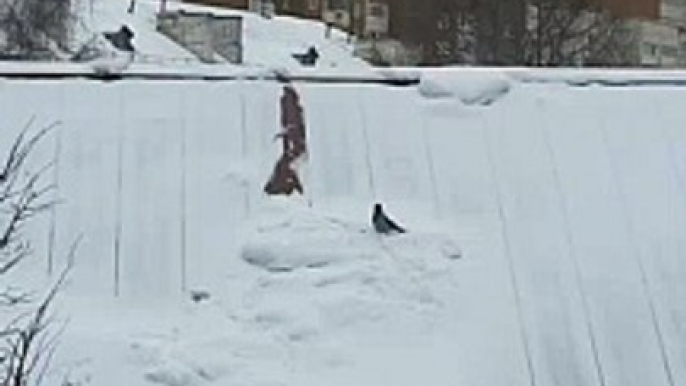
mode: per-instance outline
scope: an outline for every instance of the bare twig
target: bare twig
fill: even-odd
[[[42,381],[48,365],[55,351],[58,338],[63,328],[54,331],[52,327],[55,321],[51,308],[59,291],[65,286],[66,279],[73,266],[75,252],[80,241],[80,237],[73,243],[68,256],[67,265],[38,305],[29,309],[25,306],[34,298],[31,293],[10,286],[0,292],[0,306],[7,307],[23,306],[18,308],[15,317],[0,332],[0,386],[24,386]],[[53,163],[48,163],[37,170],[27,171],[29,158],[38,144],[59,122],[54,123],[29,136],[29,131],[34,121],[33,117],[18,136],[10,148],[6,158],[0,165],[0,276],[7,275],[32,253],[30,242],[23,237],[22,230],[33,218],[51,207],[55,203],[47,198],[54,186],[43,182],[53,167]]]
[[[25,317],[15,322],[3,334],[7,341],[7,349],[0,355],[2,370],[0,374],[0,386],[25,386],[34,373],[40,380],[44,375],[47,367],[56,347],[57,339],[63,331],[64,326],[55,333],[49,333],[48,328],[54,321],[50,309],[57,295],[65,285],[67,277],[73,268],[75,254],[81,239],[80,237],[73,243],[67,258],[67,264],[42,301],[30,316],[28,322],[22,326],[18,326]],[[40,365],[41,370],[37,371]]]

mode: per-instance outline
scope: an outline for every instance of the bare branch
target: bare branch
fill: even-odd
[[[63,330],[63,326],[57,333],[49,333],[48,328],[54,321],[50,309],[57,295],[65,285],[67,278],[73,267],[75,253],[81,238],[79,238],[72,245],[67,259],[68,263],[39,305],[30,316],[25,325],[18,327],[22,318],[11,325],[15,326],[7,329],[3,334],[7,339],[7,348],[1,357],[0,366],[2,367],[0,375],[0,386],[23,386],[27,384],[32,374],[36,374],[39,379],[43,377],[56,346],[57,339]],[[40,365],[41,370],[37,371]],[[46,352],[47,356],[43,357]]]
[[[43,182],[54,165],[49,163],[34,171],[27,171],[29,157],[35,150],[38,144],[59,122],[47,126],[33,135],[29,135],[29,130],[34,121],[32,117],[10,148],[6,159],[0,166],[0,247],[0,276],[6,275],[31,254],[30,243],[22,237],[22,230],[34,217],[48,209],[55,203],[47,197],[55,186]],[[36,380],[42,380],[56,347],[57,339],[63,329],[53,332],[54,317],[51,308],[59,291],[65,286],[67,276],[73,266],[75,251],[80,241],[80,237],[71,247],[68,257],[68,264],[37,306],[28,308],[24,306],[17,308],[18,313],[0,333],[0,386],[25,386]],[[8,287],[0,291],[0,306],[11,307],[28,304],[33,298],[32,294],[13,287]]]
[[[19,59],[49,59],[57,57],[60,51],[66,51],[69,32],[76,18],[72,13],[71,0],[3,0],[4,10],[0,16],[0,27],[5,38],[3,44],[0,48],[0,54]]]
[[[32,302],[32,296],[31,294],[17,288],[9,287],[4,290],[0,295],[0,306],[4,307],[8,307],[13,306],[20,304],[26,304]]]

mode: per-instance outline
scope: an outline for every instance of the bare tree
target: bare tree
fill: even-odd
[[[522,60],[521,42],[524,35],[525,25],[525,0],[509,0],[505,2],[497,0],[433,0],[436,22],[431,27],[433,34],[431,38],[434,48],[430,50],[431,60],[434,64],[464,63],[469,64],[502,65],[510,65],[521,64]]]
[[[599,6],[597,1],[589,0],[431,0],[435,23],[428,27],[433,32],[427,36],[427,43],[431,45],[427,53],[431,64],[526,65],[549,66],[576,65],[625,65],[632,62],[631,51],[633,37],[624,21],[614,17]]]
[[[430,31],[433,45],[430,49],[434,64],[451,64],[455,63],[470,64],[476,63],[476,30],[477,22],[474,10],[475,4],[474,0],[435,0],[434,7],[436,14],[435,22]]]
[[[4,0],[0,6],[0,33],[3,37],[0,41],[0,56],[24,59],[53,59],[62,51],[68,51],[68,37],[71,25],[74,20],[72,12],[71,0]]]
[[[505,65],[520,65],[523,61],[522,43],[526,28],[526,0],[510,0],[504,1],[490,0],[475,1],[473,10],[476,20],[476,57],[479,64],[500,66]]]
[[[57,346],[57,340],[61,333],[61,329],[56,332],[52,332],[49,327],[55,322],[51,311],[51,307],[58,293],[63,287],[71,266],[68,266],[40,303],[33,312],[21,315],[9,324],[4,331],[0,332],[0,337],[4,338],[4,344],[0,351],[0,386],[13,386],[40,385]]]
[[[620,65],[630,63],[629,48],[632,43],[632,36],[626,28],[625,23],[598,6],[586,0],[531,0],[529,8],[529,21],[524,44],[527,64],[540,66],[583,65]]]
[[[9,148],[4,162],[0,164],[0,280],[0,305],[3,316],[10,316],[4,327],[0,328],[0,386],[23,386],[40,384],[55,347],[56,338],[59,334],[51,331],[49,327],[53,321],[50,309],[56,295],[63,285],[71,264],[62,272],[55,285],[51,287],[36,307],[32,306],[33,294],[9,284],[11,273],[32,254],[31,244],[25,232],[27,225],[39,215],[49,209],[52,204],[48,194],[52,189],[52,185],[45,182],[45,176],[52,166],[48,164],[33,171],[28,168],[29,159],[41,140],[51,131],[54,125],[48,127],[32,135],[29,134],[30,122]],[[70,263],[74,251],[74,247],[70,256]]]

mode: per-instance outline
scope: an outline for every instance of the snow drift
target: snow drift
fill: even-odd
[[[460,258],[460,251],[455,242],[446,235],[430,235],[419,232],[391,237],[383,237],[376,234],[368,224],[350,222],[334,217],[323,215],[317,211],[295,208],[288,210],[272,210],[262,214],[260,218],[253,220],[254,224],[250,233],[246,234],[242,247],[241,256],[246,262],[264,269],[277,272],[292,271],[305,268],[318,269],[333,265],[354,264],[375,259],[380,255],[397,256],[406,256],[408,263],[415,261],[418,265],[421,261]],[[434,265],[441,265],[438,260]]]
[[[420,76],[419,93],[424,97],[433,99],[448,98],[454,98],[466,105],[489,105],[508,93],[511,87],[511,80],[505,73],[499,74],[476,68],[465,68],[458,71],[446,69],[436,69],[423,71]]]

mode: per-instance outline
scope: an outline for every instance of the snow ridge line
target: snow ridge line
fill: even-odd
[[[542,134],[550,160],[556,193],[559,203],[564,225],[564,232],[565,240],[569,252],[568,256],[572,262],[574,269],[574,274],[577,290],[579,294],[587,332],[593,356],[593,361],[597,376],[600,386],[607,385],[606,376],[599,353],[595,327],[591,315],[589,303],[589,296],[583,284],[581,264],[578,257],[577,247],[573,239],[570,222],[570,216],[568,206],[568,199],[563,189],[557,160],[550,136],[550,126],[545,124],[542,128]]]
[[[239,95],[240,115],[241,149],[240,147],[241,155],[241,162],[246,162],[249,158],[248,133],[247,124],[247,113],[246,94],[241,86],[241,91],[237,94]],[[248,185],[249,181],[243,180],[240,185],[243,192],[243,217],[246,219],[250,212],[250,198]]]
[[[437,176],[434,158],[432,155],[429,137],[429,131],[427,127],[427,119],[422,120],[421,130],[426,160],[432,189],[432,193],[434,204],[435,215],[440,218],[442,214],[440,194],[438,188]]]
[[[55,65],[26,69],[4,68],[0,65],[0,78],[29,80],[36,79],[44,80],[57,79],[84,79],[104,81],[116,81],[129,79],[167,81],[269,81],[326,84],[376,84],[400,87],[412,87],[420,84],[423,73],[422,69],[387,71],[372,71],[367,74],[325,73],[286,73],[278,70],[242,68],[235,69],[230,67],[224,71],[220,68],[209,67],[205,73],[202,68],[196,71],[184,70],[184,66],[173,68],[158,68],[130,69],[120,73],[96,73],[86,66],[67,64],[62,69]],[[624,74],[607,71],[598,72],[579,70],[574,73],[556,72],[544,73],[522,73],[516,69],[498,69],[478,68],[479,72],[505,75],[515,82],[526,84],[563,84],[573,87],[590,87],[594,86],[613,87],[636,87],[669,86],[686,87],[686,72],[668,75],[658,74],[641,74],[634,72]],[[456,69],[455,74],[462,73]]]
[[[123,226],[123,182],[124,178],[123,171],[124,147],[124,129],[127,121],[123,119],[117,130],[117,176],[116,184],[117,192],[116,197],[115,212],[114,247],[114,259],[113,263],[114,267],[114,289],[114,296],[117,297],[121,295],[121,253]],[[124,117],[125,112],[123,98],[121,94],[118,101],[119,116]]]
[[[642,87],[665,86],[671,86],[686,87],[686,79],[632,78],[625,79],[597,78],[595,77],[574,79],[574,75],[569,78],[560,77],[558,78],[554,76],[547,78],[543,76],[538,77],[536,76],[531,77],[525,76],[512,76],[513,80],[526,84],[563,84],[572,87],[582,88],[596,86],[619,88],[622,87]]]
[[[525,324],[523,312],[521,290],[517,276],[507,224],[505,212],[503,205],[503,196],[499,181],[500,181],[495,164],[493,147],[489,133],[489,129],[484,120],[483,116],[479,115],[482,124],[483,130],[482,130],[487,149],[486,153],[488,160],[493,187],[496,196],[497,204],[497,211],[500,224],[501,236],[503,244],[504,254],[507,261],[507,266],[513,292],[515,307],[515,311],[520,332],[529,380],[530,386],[537,386],[538,382],[535,373],[531,351],[530,337]]]
[[[609,140],[606,122],[602,121],[600,130],[603,143],[611,169],[613,182],[615,183],[620,203],[622,210],[624,223],[629,241],[632,245],[633,255],[639,269],[643,292],[648,306],[653,327],[668,383],[671,386],[675,386],[674,375],[667,350],[664,337],[653,294],[653,290],[643,261],[641,255],[635,227],[629,214],[629,206],[627,202],[626,194],[615,158],[612,153]]]
[[[182,291],[186,292],[188,285],[187,281],[188,275],[188,265],[187,261],[188,249],[187,241],[188,225],[187,216],[188,218],[188,206],[187,202],[188,192],[187,138],[187,116],[185,113],[180,121],[180,136],[182,140],[180,141],[181,163],[181,189],[179,203],[181,216],[180,223],[181,275],[181,285]],[[187,94],[182,92],[180,98],[181,106],[178,107],[182,110],[182,106],[187,104]]]
[[[389,86],[404,87],[417,86],[421,79],[413,77],[390,77],[370,75],[305,74],[282,74],[278,73],[258,74],[244,74],[240,73],[232,74],[193,73],[168,71],[152,72],[141,72],[129,71],[121,73],[97,73],[90,71],[4,71],[0,68],[0,78],[30,80],[50,80],[73,79],[83,79],[99,81],[120,81],[129,79],[159,81],[275,81],[285,83],[345,84],[376,84]]]
[[[368,180],[370,191],[373,200],[378,200],[378,193],[375,181],[373,164],[371,158],[371,145],[369,137],[369,133],[366,108],[362,102],[363,97],[361,92],[358,92],[358,96],[357,101],[358,109],[361,115],[362,127],[363,136],[365,144],[365,160],[368,171]]]

